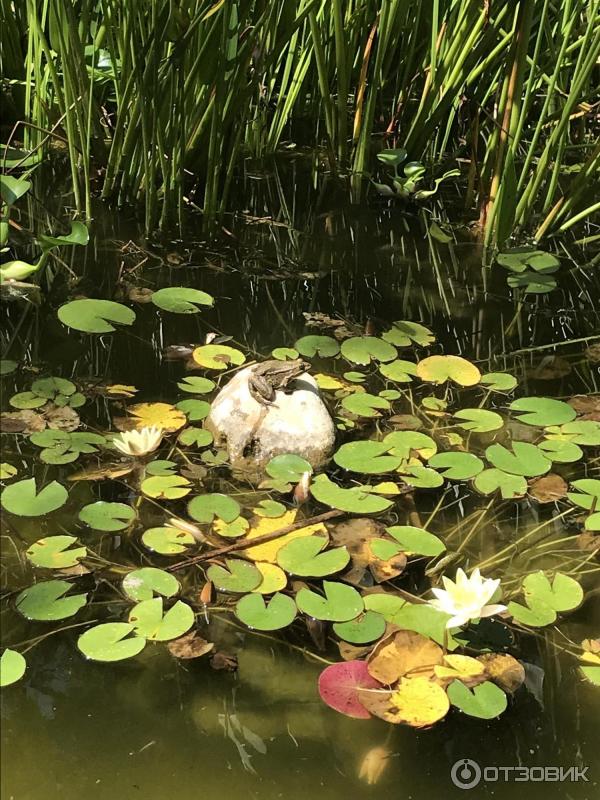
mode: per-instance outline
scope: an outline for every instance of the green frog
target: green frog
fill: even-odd
[[[301,359],[296,359],[287,361],[272,360],[266,361],[254,367],[248,381],[248,386],[251,396],[259,403],[266,406],[273,405],[277,390],[285,390],[290,383],[310,368],[310,364]]]

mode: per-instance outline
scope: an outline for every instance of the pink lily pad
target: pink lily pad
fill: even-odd
[[[382,684],[371,676],[368,671],[366,661],[353,660],[333,664],[325,668],[319,677],[318,684],[319,693],[322,700],[333,709],[350,717],[358,719],[367,719],[372,716],[359,701],[358,689],[376,689],[381,688]]]

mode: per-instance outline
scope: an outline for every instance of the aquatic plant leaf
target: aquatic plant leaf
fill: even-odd
[[[173,527],[166,527],[156,527],[147,529],[141,537],[142,543],[151,551],[164,555],[176,555],[186,551],[188,546],[195,544],[195,540],[192,534]]]
[[[406,160],[408,153],[404,148],[392,149],[391,148],[380,151],[377,155],[378,160],[387,166],[392,166],[396,168]]]
[[[0,462],[0,480],[9,480],[16,476],[18,472],[17,468],[13,465],[7,462]]]
[[[22,409],[29,409],[38,408],[45,405],[47,401],[46,398],[42,397],[31,391],[26,391],[17,393],[10,398],[9,403],[13,408]]]
[[[315,379],[320,390],[325,391],[351,391],[352,389],[342,380],[331,375],[320,373],[318,373],[313,376]]]
[[[157,427],[167,433],[176,431],[183,427],[187,422],[185,414],[170,403],[156,402],[154,403],[139,403],[128,407],[127,410],[130,417],[124,419],[128,422],[133,424],[134,428],[139,429],[146,427]]]
[[[0,195],[2,200],[7,206],[11,206],[21,197],[28,192],[31,187],[31,182],[23,178],[19,178],[5,174],[0,175]]]
[[[4,376],[13,373],[17,368],[19,362],[9,359],[0,359],[0,376]]]
[[[483,664],[475,658],[469,656],[457,654],[443,655],[443,664],[434,666],[434,673],[438,683],[444,686],[454,680],[459,680],[467,686],[471,687],[476,685],[485,681],[486,674]]]
[[[414,676],[419,675],[433,677],[434,665],[442,663],[443,651],[441,647],[426,636],[410,630],[399,630],[392,633],[381,640],[367,658],[368,667],[370,674],[383,684],[391,685],[404,676]]]
[[[168,641],[179,637],[186,633],[193,625],[195,621],[195,616],[191,606],[179,600],[163,615],[163,597],[157,597],[137,603],[131,610],[128,617],[129,623],[133,625],[136,636],[141,637],[145,640],[160,641]]]
[[[12,260],[6,262],[0,266],[0,283],[3,283],[7,281],[20,281],[37,271],[40,267],[40,262],[33,264],[19,260]]]
[[[508,612],[512,615],[514,619],[523,624],[533,627],[541,627],[551,624],[556,621],[557,616],[555,611],[551,607],[544,603],[539,601],[531,602],[530,606],[524,606],[514,601],[508,602]]]
[[[517,379],[513,376],[507,373],[497,372],[499,373],[487,373],[481,376],[480,383],[481,385],[485,386],[488,391],[492,391],[506,393],[513,391],[517,385]]]
[[[447,689],[447,696],[452,704],[468,715],[482,719],[492,719],[499,716],[507,708],[507,701],[506,694],[494,683],[487,681],[471,689],[459,680],[455,680]]]
[[[512,275],[507,278],[507,284],[512,288],[523,288],[525,293],[544,294],[549,292],[556,288],[557,282],[555,278],[550,275],[540,275],[532,271],[528,271],[518,275]]]
[[[379,392],[378,396],[382,397],[387,400],[393,401],[401,398],[401,394],[398,390],[392,389],[387,389]]]
[[[146,644],[146,640],[139,636],[128,636],[134,629],[134,625],[117,621],[116,623],[104,623],[93,627],[86,631],[78,638],[77,647],[85,657],[91,660],[103,662],[115,662],[136,656],[143,650]]]
[[[231,523],[239,516],[241,511],[239,503],[235,500],[227,495],[219,493],[207,493],[193,498],[188,504],[187,509],[190,516],[195,520],[202,523],[211,523],[216,517],[227,523]]]
[[[271,594],[278,592],[286,587],[288,580],[287,576],[283,570],[275,564],[256,561],[255,565],[262,575],[262,582],[251,592],[261,594]]]
[[[350,562],[350,555],[344,546],[321,552],[327,544],[327,539],[318,535],[300,537],[286,543],[277,551],[277,562],[280,567],[291,574],[308,577],[321,577],[338,572]]]
[[[355,371],[348,371],[343,373],[343,378],[348,381],[352,383],[357,383],[359,384],[365,381],[367,376],[363,373]]]
[[[68,498],[67,490],[58,482],[53,481],[40,489],[38,494],[35,478],[29,478],[11,484],[3,489],[0,499],[0,503],[5,510],[18,516],[31,517],[36,517],[48,514],[64,505]]]
[[[574,492],[569,492],[567,496],[570,501],[578,506],[588,510],[596,510],[600,511],[600,480],[596,479],[579,479],[571,483],[572,487],[578,491]]]
[[[546,428],[545,436],[548,441],[568,441],[578,445],[600,447],[600,422],[593,420],[577,420],[558,426],[550,426]]]
[[[429,466],[441,472],[444,478],[451,480],[467,480],[472,478],[479,474],[484,468],[484,462],[474,454],[460,451],[448,452],[438,453],[432,456],[429,460]]]
[[[271,355],[274,359],[283,361],[290,360],[295,360],[300,354],[296,349],[292,348],[282,347],[277,348],[273,349]]]
[[[292,483],[298,483],[302,478],[303,474],[307,472],[312,474],[312,467],[309,462],[297,455],[293,454],[283,454],[274,457],[268,462],[265,469],[267,474],[276,479]]]
[[[87,548],[83,546],[69,549],[78,539],[68,535],[58,535],[40,539],[30,546],[26,552],[27,558],[35,567],[54,569],[63,569],[76,565],[80,559],[87,555]]]
[[[379,474],[397,469],[402,461],[402,456],[396,455],[384,455],[391,449],[389,445],[383,442],[378,442],[370,440],[364,440],[345,443],[338,448],[334,455],[334,461],[341,467],[347,470],[367,474]]]
[[[136,516],[135,510],[131,506],[117,502],[97,501],[83,507],[79,513],[79,519],[95,530],[108,531],[116,531],[125,529],[132,523]]]
[[[211,408],[210,403],[203,400],[189,399],[180,401],[176,404],[176,408],[183,412],[187,417],[188,421],[193,422],[204,420],[209,415]]]
[[[176,474],[177,465],[176,462],[164,459],[157,459],[145,465],[145,474],[152,476],[167,476]]]
[[[375,417],[380,416],[378,409],[387,410],[390,408],[390,402],[384,398],[363,391],[355,392],[344,397],[341,404],[347,411],[358,416],[365,417]]]
[[[403,677],[394,691],[380,692],[371,692],[361,691],[359,697],[364,706],[373,714],[393,724],[406,724],[412,727],[418,728],[431,726],[445,717],[449,710],[450,703],[445,691],[438,685],[423,677]]]
[[[442,540],[433,534],[422,528],[406,525],[400,526],[396,525],[385,528],[387,532],[399,544],[404,552],[418,555],[431,556],[436,556],[445,551],[446,547]]]
[[[167,499],[171,500],[180,498],[186,496],[191,490],[191,484],[187,479],[179,475],[158,475],[145,478],[141,484],[141,490],[144,495],[157,499]]]
[[[519,247],[510,249],[498,255],[496,259],[498,264],[515,273],[522,273],[529,269],[542,273],[552,273],[558,270],[560,266],[560,261],[553,255],[547,252],[527,247]]]
[[[451,380],[461,386],[472,386],[480,382],[481,374],[479,369],[473,364],[462,357],[451,355],[434,355],[421,360],[417,365],[417,374],[422,380],[438,384]]]
[[[437,444],[431,437],[418,431],[400,430],[388,434],[384,437],[383,442],[386,446],[388,451],[391,455],[399,457],[406,461],[415,456],[423,460],[429,460],[437,451]]]
[[[316,500],[333,508],[352,513],[365,514],[378,513],[389,508],[393,504],[388,500],[369,493],[362,486],[349,489],[340,487],[322,473],[312,483],[310,489],[311,493]]]
[[[239,516],[231,522],[225,522],[220,519],[216,519],[213,523],[212,530],[219,535],[226,538],[237,538],[243,535],[248,531],[250,524],[244,517]]]
[[[428,346],[435,341],[435,336],[428,328],[418,323],[407,321],[395,321],[392,328],[382,334],[382,339],[398,347],[407,347],[414,343],[421,346]],[[408,374],[416,374],[412,372]]]
[[[358,591],[352,587],[342,583],[327,581],[323,581],[324,596],[308,588],[303,588],[296,594],[296,603],[299,610],[315,619],[337,622],[345,622],[355,618],[363,611],[364,607],[363,599]]]
[[[417,366],[415,363],[399,359],[397,359],[386,364],[381,364],[379,368],[379,372],[388,379],[398,383],[412,382],[412,376],[417,376]]]
[[[200,311],[199,306],[212,306],[214,303],[214,298],[205,292],[193,288],[185,287],[167,287],[153,292],[150,299],[153,304],[162,310],[175,313],[184,314],[194,314]]]
[[[565,463],[573,463],[583,458],[583,452],[579,446],[572,441],[556,440],[544,440],[537,445],[552,462]]]
[[[510,410],[516,412],[523,412],[516,416],[519,422],[530,425],[546,427],[570,422],[576,418],[576,410],[567,403],[555,399],[540,397],[524,397],[513,401],[509,406]]]
[[[213,443],[213,435],[209,430],[202,428],[192,426],[182,430],[178,437],[178,441],[181,445],[188,446],[194,445],[199,448],[205,447]]]
[[[409,464],[403,466],[398,470],[406,484],[418,488],[430,489],[439,487],[443,485],[444,481],[443,477],[433,469],[419,465]]]
[[[494,444],[486,448],[485,454],[488,461],[496,468],[506,473],[528,477],[534,477],[544,474],[550,470],[551,462],[537,446],[529,443],[514,441],[512,445],[512,452],[500,444]]]
[[[199,365],[208,369],[220,370],[224,370],[231,364],[239,366],[245,362],[246,356],[240,351],[234,348],[220,344],[209,344],[195,348],[192,354],[193,360]]]
[[[483,409],[473,408],[468,408],[454,412],[454,417],[465,421],[457,424],[459,428],[477,433],[485,433],[501,429],[504,425],[504,421],[502,417],[495,412]]]
[[[68,591],[73,588],[73,584],[68,581],[60,580],[52,580],[34,584],[21,592],[16,599],[16,608],[27,619],[39,621],[51,621],[63,619],[72,616],[86,604],[87,597],[86,593],[65,596]]]
[[[527,482],[524,476],[507,473],[500,469],[491,468],[484,470],[474,477],[474,486],[479,493],[486,495],[491,494],[499,490],[503,499],[514,499],[522,497],[527,493]]]
[[[397,357],[397,352],[395,347],[389,342],[373,336],[356,336],[343,341],[341,347],[341,354],[349,361],[356,364],[367,365],[373,361],[387,362],[392,361]]]
[[[527,604],[532,608],[539,603],[543,603],[557,612],[562,612],[572,610],[580,606],[583,601],[584,595],[583,589],[578,582],[569,576],[559,572],[555,574],[552,583],[542,570],[526,575],[523,581],[522,587]]]
[[[246,561],[239,559],[226,559],[226,568],[214,564],[209,567],[206,574],[208,578],[218,590],[226,592],[242,593],[251,592],[259,586],[263,578],[262,573],[252,564]]]
[[[25,672],[27,664],[24,655],[7,647],[0,658],[0,687],[4,687],[13,684],[22,678]]]
[[[69,234],[56,236],[43,235],[39,235],[37,239],[43,250],[47,250],[57,246],[68,245],[77,245],[84,246],[88,244],[89,240],[89,233],[88,229],[84,223],[74,220],[71,224],[71,230]]]
[[[286,506],[282,503],[268,499],[261,500],[257,506],[253,508],[253,512],[258,516],[272,518],[280,518],[286,511]]]
[[[253,593],[243,596],[237,603],[235,609],[236,616],[251,629],[267,631],[276,630],[286,627],[294,621],[297,611],[296,606],[292,598],[278,592],[267,601],[259,594]]]
[[[584,677],[591,683],[597,686],[600,686],[600,666],[580,666],[580,670]]]
[[[74,383],[66,379],[58,377],[36,379],[32,384],[31,389],[33,393],[45,398],[54,400],[57,395],[63,395],[70,396],[76,392],[76,387]]]
[[[127,597],[137,602],[153,598],[155,594],[169,598],[178,593],[180,589],[179,581],[170,573],[154,567],[144,567],[130,571],[122,580],[122,587]]]
[[[278,551],[287,543],[296,539],[317,534],[321,535],[323,539],[327,540],[327,528],[321,523],[297,529],[265,543],[253,546],[251,544],[251,540],[287,527],[295,522],[297,515],[297,509],[291,509],[278,518],[260,518],[253,525],[247,536],[249,546],[243,553],[253,561],[275,563]]]
[[[600,531],[600,512],[597,512],[590,515],[585,521],[584,527],[586,531],[596,532]]]
[[[410,603],[402,598],[385,593],[366,595],[365,600],[365,608],[377,611],[383,615],[387,621],[401,628],[419,633],[428,638],[452,650],[459,646],[458,642],[446,627],[451,616],[426,603]]]
[[[109,333],[116,330],[113,324],[131,326],[136,318],[135,312],[128,307],[114,301],[86,298],[69,301],[58,309],[58,318],[65,325],[76,330],[88,333]]]
[[[385,632],[386,626],[386,622],[383,616],[377,612],[373,611],[366,611],[355,619],[345,622],[337,622],[333,624],[333,630],[338,637],[350,643],[357,644],[365,644],[378,640]]]
[[[206,394],[212,391],[216,386],[215,382],[208,378],[200,376],[187,376],[177,383],[178,388],[183,391],[189,393],[202,394]]]
[[[311,358],[317,355],[323,358],[336,356],[340,351],[340,347],[338,342],[330,336],[320,335],[307,335],[297,340],[294,344],[294,348],[303,356]]]
[[[369,719],[371,715],[360,701],[358,694],[359,689],[373,690],[381,688],[381,684],[370,675],[365,661],[357,660],[349,661],[331,664],[320,673],[318,683],[319,694],[324,703],[333,709],[349,717],[357,719]]]

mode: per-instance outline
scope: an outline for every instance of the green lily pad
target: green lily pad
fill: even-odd
[[[211,404],[207,401],[195,399],[188,399],[177,402],[175,407],[184,412],[190,422],[194,422],[203,420],[209,415],[211,408]]]
[[[513,401],[509,407],[514,412],[524,412],[515,417],[522,423],[535,426],[547,426],[560,425],[570,422],[576,418],[576,410],[565,402],[549,398],[537,397],[525,397]]]
[[[485,454],[488,461],[496,468],[510,474],[528,477],[534,477],[544,474],[550,470],[551,462],[537,446],[526,442],[512,442],[512,452],[500,444],[494,444],[486,448]]]
[[[261,501],[253,510],[256,515],[260,517],[271,518],[277,518],[282,516],[286,511],[286,506],[282,503],[270,499],[266,499]]]
[[[333,629],[336,635],[341,639],[352,644],[365,644],[378,640],[385,632],[386,626],[386,622],[383,616],[377,612],[373,611],[366,611],[355,619],[345,622],[337,622],[333,624]]]
[[[586,679],[591,683],[597,686],[600,686],[600,666],[587,666],[581,665],[580,668],[581,672]]]
[[[290,360],[294,360],[298,358],[300,354],[296,349],[283,347],[279,347],[274,349],[273,349],[271,354],[274,359],[283,361]]]
[[[226,559],[226,568],[214,564],[209,567],[207,571],[207,577],[214,585],[218,590],[226,592],[243,593],[249,592],[258,587],[262,580],[262,574],[254,565],[249,562],[239,559]]]
[[[529,269],[541,273],[554,273],[560,266],[560,261],[553,255],[547,252],[527,247],[522,247],[518,248],[513,248],[497,255],[497,263],[515,273],[519,274],[524,272]]]
[[[279,566],[291,574],[307,577],[322,577],[341,571],[349,562],[350,556],[345,546],[335,548],[321,552],[328,542],[326,537],[312,535],[293,539],[278,549],[276,558]]]
[[[183,635],[194,625],[195,619],[194,612],[190,606],[182,601],[177,601],[163,616],[163,597],[157,597],[137,603],[131,610],[128,617],[129,623],[133,625],[136,636],[142,637],[146,640],[159,641],[169,641]]]
[[[80,559],[87,555],[87,548],[82,546],[69,549],[77,540],[74,536],[64,535],[58,535],[40,539],[30,546],[26,553],[29,560],[35,567],[54,569],[63,569],[76,565]]]
[[[245,534],[248,530],[250,526],[248,520],[241,516],[230,522],[227,523],[220,520],[215,521],[213,525],[213,531],[219,535],[226,538],[237,538]]]
[[[178,388],[184,392],[198,394],[206,394],[211,392],[215,387],[215,382],[208,378],[199,376],[187,376],[177,383]]]
[[[479,474],[484,468],[484,462],[474,454],[460,451],[450,452],[439,453],[431,457],[428,462],[429,466],[441,472],[444,478],[451,480],[467,480],[472,478]]]
[[[364,514],[378,513],[387,509],[392,505],[391,501],[371,494],[362,487],[356,487],[349,489],[340,487],[323,474],[319,474],[310,486],[311,493],[316,500],[331,507],[351,513]]]
[[[46,398],[42,397],[31,391],[26,391],[17,393],[10,398],[9,402],[12,407],[23,410],[24,409],[31,409],[38,408],[45,405],[47,402]]]
[[[555,441],[567,441],[577,445],[587,446],[600,447],[600,422],[592,420],[577,420],[558,426],[550,426],[546,428],[545,435],[548,440]]]
[[[344,622],[354,619],[363,611],[364,605],[362,597],[357,590],[343,583],[323,581],[324,596],[308,588],[303,588],[297,593],[296,602],[298,609],[309,616],[315,619],[337,622]]]
[[[126,623],[116,622],[114,623],[105,623],[92,627],[80,636],[77,642],[77,647],[84,656],[91,660],[103,662],[115,662],[136,656],[144,649],[146,641],[143,637],[128,635],[134,631],[134,625]]]
[[[501,429],[504,425],[504,421],[502,417],[495,412],[483,409],[473,408],[469,408],[454,412],[454,417],[465,421],[457,424],[464,430],[471,431],[477,433],[485,433]]]
[[[513,376],[507,373],[497,372],[499,373],[487,373],[481,376],[480,383],[490,391],[505,393],[513,391],[517,385],[517,379]]]
[[[164,555],[176,555],[185,551],[188,546],[195,544],[195,540],[192,534],[173,527],[155,527],[146,530],[141,538],[144,545],[151,551]]]
[[[541,442],[537,445],[544,453],[546,456],[554,462],[563,463],[573,463],[579,461],[583,456],[583,452],[579,446],[572,441],[556,440],[546,440]]]
[[[151,302],[160,309],[170,312],[182,314],[194,314],[199,312],[199,306],[212,306],[214,303],[214,298],[205,292],[193,288],[183,287],[168,287],[155,291],[151,296]]]
[[[68,498],[67,490],[59,482],[53,481],[37,492],[36,482],[34,478],[19,481],[4,488],[0,497],[0,503],[5,510],[18,516],[36,517],[48,514],[64,505]]]
[[[234,348],[221,344],[209,344],[195,348],[192,355],[194,361],[204,368],[218,370],[224,370],[231,364],[239,366],[246,361],[246,356],[240,351]]]
[[[189,515],[195,520],[202,523],[211,523],[216,517],[226,523],[232,523],[240,514],[240,506],[235,500],[227,495],[218,493],[207,493],[194,498],[189,502],[187,507]]]
[[[428,346],[435,341],[435,337],[429,329],[418,323],[407,321],[395,321],[391,329],[382,334],[382,338],[386,341],[398,347],[407,347],[414,343],[421,346]]]
[[[7,462],[0,462],[0,480],[9,480],[16,476],[18,472],[17,468],[13,465]]]
[[[284,454],[273,457],[267,464],[266,471],[268,475],[275,479],[291,483],[297,483],[301,480],[304,473],[312,473],[312,467],[310,463],[301,457],[294,454]]]
[[[437,451],[437,444],[432,438],[425,434],[415,431],[404,430],[400,431],[395,431],[385,436],[383,442],[386,446],[389,453],[394,456],[407,460],[414,456],[424,460],[430,459]]]
[[[388,379],[398,383],[412,382],[412,376],[417,376],[417,366],[415,363],[399,359],[397,359],[389,363],[380,365],[379,372]]]
[[[349,361],[355,364],[367,365],[373,361],[386,362],[393,361],[397,356],[396,348],[388,341],[372,336],[357,336],[344,340],[341,346],[341,354]]]
[[[430,489],[437,488],[443,485],[444,481],[443,477],[433,469],[424,466],[414,465],[403,465],[398,471],[402,476],[405,483],[416,488]]]
[[[538,603],[543,603],[558,613],[575,609],[583,602],[584,594],[583,590],[579,583],[571,577],[560,572],[556,573],[552,582],[548,578],[543,571],[537,571],[526,576],[522,586],[527,604],[532,607]]]
[[[482,719],[493,719],[503,713],[507,706],[507,697],[500,687],[490,681],[486,681],[471,689],[459,680],[455,680],[447,687],[447,693],[451,703],[462,711],[470,716]]]
[[[347,411],[358,416],[365,417],[376,417],[380,415],[378,410],[388,410],[390,407],[390,402],[385,398],[364,392],[355,392],[348,395],[343,398],[341,404]]]
[[[113,301],[87,298],[83,298],[66,303],[58,309],[58,318],[65,325],[76,330],[88,333],[109,333],[115,331],[114,324],[129,326],[135,321],[136,316],[134,311],[122,304]]]
[[[367,595],[364,600],[366,608],[381,613],[387,621],[401,628],[414,631],[433,640],[442,645],[447,644],[449,650],[454,650],[459,646],[459,642],[454,638],[446,626],[450,616],[426,603],[410,603],[399,597],[382,593]]]
[[[199,448],[205,447],[213,443],[213,435],[209,430],[202,428],[192,426],[185,429],[178,435],[178,442],[182,445],[187,446],[191,446],[193,445]]]
[[[237,602],[235,610],[236,616],[251,629],[265,631],[278,630],[289,626],[295,619],[297,610],[293,599],[279,592],[274,594],[271,599],[267,601],[259,594],[248,594],[244,596]]]
[[[79,519],[95,530],[110,531],[116,531],[125,529],[132,523],[136,516],[134,509],[130,506],[122,503],[116,502],[98,501],[87,505],[82,508],[79,514]]]
[[[387,533],[394,538],[404,552],[427,556],[436,556],[445,551],[446,547],[442,540],[424,529],[407,525],[401,526],[391,526],[386,528]]]
[[[177,594],[181,588],[178,580],[170,573],[154,567],[144,567],[129,572],[122,581],[122,589],[129,598],[137,602],[153,598],[155,594],[168,598]]]
[[[523,288],[526,293],[535,294],[544,294],[551,291],[557,287],[557,281],[552,275],[541,275],[530,270],[519,275],[512,275],[507,278],[507,284],[512,288]]]
[[[324,358],[336,356],[340,352],[340,347],[337,341],[331,337],[323,335],[308,335],[297,340],[294,345],[295,350],[300,354],[306,357],[311,358],[317,355]]]
[[[572,487],[578,491],[570,492],[566,495],[570,501],[576,505],[585,509],[590,510],[594,509],[600,511],[600,480],[596,479],[580,479],[572,482]]]
[[[144,495],[157,499],[178,499],[187,495],[191,490],[191,485],[189,480],[179,475],[158,475],[145,478],[141,484],[141,490]]]
[[[17,610],[27,619],[39,621],[49,621],[60,620],[72,616],[86,604],[87,597],[86,593],[65,596],[68,591],[73,588],[73,584],[68,581],[58,580],[52,580],[34,584],[21,592],[16,599]]]
[[[4,376],[12,373],[16,370],[18,366],[18,362],[10,359],[0,359],[0,376]]]
[[[479,369],[473,364],[462,357],[451,355],[434,355],[420,361],[417,366],[417,374],[424,381],[440,384],[450,380],[461,386],[472,386],[480,382],[481,374]]]
[[[398,468],[402,460],[402,456],[385,455],[390,448],[386,443],[366,440],[345,443],[339,447],[334,456],[334,461],[341,467],[347,470],[365,474],[378,474],[392,471]]]
[[[23,655],[14,650],[8,648],[4,650],[0,659],[0,687],[4,687],[13,684],[22,678],[25,672],[27,664]]]
[[[556,612],[546,604],[542,602],[532,602],[531,606],[525,606],[514,601],[508,602],[508,612],[512,615],[514,619],[523,624],[533,627],[542,627],[554,623],[557,617]]]
[[[167,476],[176,474],[177,463],[166,459],[157,459],[152,461],[145,466],[145,474],[152,476]]]
[[[527,482],[524,476],[507,473],[501,470],[492,468],[484,470],[474,477],[474,486],[478,492],[485,495],[489,495],[499,490],[503,499],[514,499],[522,497],[527,493]]]

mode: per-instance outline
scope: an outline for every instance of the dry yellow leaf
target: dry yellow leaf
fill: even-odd
[[[391,685],[404,675],[433,677],[435,666],[442,663],[443,653],[441,647],[431,640],[416,632],[405,630],[400,630],[383,639],[375,648],[367,660],[369,673],[383,684]]]
[[[280,567],[275,564],[263,562],[255,562],[255,565],[261,573],[263,577],[262,581],[256,588],[252,590],[253,593],[270,594],[280,591],[287,585],[287,575]]]
[[[441,687],[423,677],[402,679],[397,689],[391,695],[391,703],[399,710],[395,721],[404,723],[414,727],[424,727],[432,725],[444,717],[449,710],[450,704],[447,694]]]
[[[315,524],[296,530],[268,542],[251,547],[243,551],[247,558],[257,561],[275,563],[278,551],[283,545],[294,539],[315,534],[327,535],[327,530],[323,524]],[[245,539],[250,540],[276,531],[294,523],[297,515],[297,510],[293,509],[285,512],[282,516],[275,518],[255,518],[251,528]]]
[[[106,393],[111,396],[116,396],[133,397],[138,390],[135,386],[129,385],[117,384],[112,385],[108,385],[106,388]]]
[[[435,666],[434,671],[436,677],[442,686],[446,686],[454,680],[458,679],[470,688],[486,680],[486,673],[483,664],[476,659],[469,656],[459,655],[446,655],[443,660],[444,664]]]
[[[130,406],[128,410],[131,415],[132,427],[139,429],[143,427],[156,427],[160,428],[166,432],[173,432],[178,430],[186,424],[187,420],[184,413],[170,404],[159,402],[154,403],[141,403]]]

